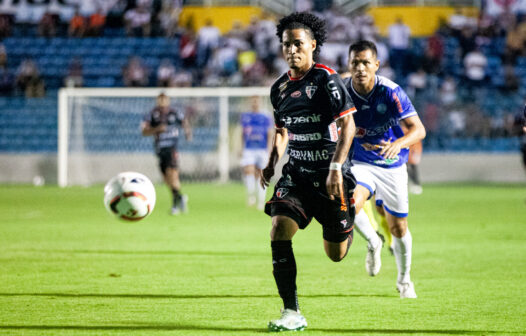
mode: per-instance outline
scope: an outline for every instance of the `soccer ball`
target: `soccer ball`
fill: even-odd
[[[108,181],[104,188],[104,203],[107,210],[112,214],[123,220],[132,221],[138,221],[148,216],[153,211],[156,200],[156,196],[155,189],[152,183],[145,175],[135,172],[122,172]]]

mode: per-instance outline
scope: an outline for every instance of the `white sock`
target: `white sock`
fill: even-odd
[[[398,275],[397,282],[400,283],[410,282],[410,273],[412,253],[412,236],[408,228],[405,235],[401,239],[393,236],[394,250],[394,254],[398,270]]]
[[[262,188],[258,182],[256,187],[258,192],[258,207],[259,209],[263,209],[266,201],[266,189]]]
[[[373,228],[365,211],[361,210],[358,214],[356,214],[354,222],[357,230],[364,239],[374,247],[378,244],[381,244],[381,240],[376,232]]]
[[[250,174],[244,176],[244,181],[247,192],[247,197],[249,198],[255,196],[256,180],[254,175]]]

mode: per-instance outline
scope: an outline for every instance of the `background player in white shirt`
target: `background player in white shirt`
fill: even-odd
[[[425,129],[407,95],[397,84],[384,77],[375,75],[379,65],[375,44],[369,41],[360,41],[350,46],[348,68],[352,77],[346,81],[346,85],[357,109],[355,116],[356,132],[354,143],[353,165],[350,170],[356,179],[357,185],[354,194],[356,211],[355,224],[357,229],[368,242],[368,253],[366,259],[366,269],[372,277],[379,272],[381,263],[380,254],[382,242],[370,223],[365,211],[361,211],[364,203],[375,194],[376,206],[381,206],[394,239],[394,253],[398,269],[397,288],[402,298],[417,298],[410,277],[412,239],[407,223],[408,207],[408,179],[406,167],[408,156],[408,147],[425,138]],[[401,124],[408,130],[405,134],[402,129]]]

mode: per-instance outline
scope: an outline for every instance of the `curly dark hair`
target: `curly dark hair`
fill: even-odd
[[[325,21],[310,13],[304,12],[296,12],[282,18],[278,23],[276,34],[282,44],[283,40],[283,32],[288,29],[298,29],[296,28],[304,29],[309,32],[311,38],[315,40],[317,46],[313,53],[314,59],[318,57],[320,52],[320,48],[327,39],[327,34],[326,23]]]

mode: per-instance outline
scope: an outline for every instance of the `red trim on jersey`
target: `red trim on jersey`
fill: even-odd
[[[395,99],[396,105],[398,109],[400,114],[404,113],[403,112],[402,106],[400,101],[396,94],[397,93],[393,93],[393,98]]]
[[[326,70],[329,74],[329,75],[336,74],[336,71],[329,67],[323,64],[317,63],[315,64],[315,68],[322,69]]]
[[[337,119],[340,118],[349,114],[355,113],[357,111],[356,108],[357,107],[353,107],[349,109],[342,112],[336,117],[333,119]]]

